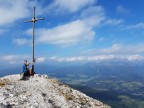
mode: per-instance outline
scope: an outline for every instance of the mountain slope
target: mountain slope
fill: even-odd
[[[35,75],[34,77],[30,77],[29,79],[22,81],[19,80],[19,75],[9,75],[11,76],[7,76],[0,78],[0,108],[10,108],[8,107],[17,108],[111,108],[101,102],[91,98],[80,92],[69,87],[68,86],[61,83],[58,80],[49,78],[45,75]]]

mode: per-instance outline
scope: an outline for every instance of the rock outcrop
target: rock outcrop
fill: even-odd
[[[36,74],[36,75],[31,77],[26,80],[19,80],[20,76],[18,75],[11,75],[0,78],[0,108],[110,108],[110,106],[106,105],[99,101],[89,97],[82,93],[69,87],[68,86],[61,83],[56,79],[48,78],[48,76],[46,75],[40,75]]]

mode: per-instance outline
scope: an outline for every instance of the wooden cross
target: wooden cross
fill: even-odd
[[[32,45],[32,71],[34,74],[34,65],[35,61],[34,54],[34,44],[35,36],[34,38],[35,32],[35,22],[40,20],[44,20],[44,18],[36,18],[35,15],[35,8],[34,6],[33,12],[33,16],[32,20],[23,21],[26,22],[24,23],[31,22],[33,23],[33,28],[32,26],[33,30],[33,34]]]

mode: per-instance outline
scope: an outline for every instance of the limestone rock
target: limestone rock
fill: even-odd
[[[61,83],[56,79],[49,78],[47,75],[41,75],[35,74],[37,75],[27,78],[27,80],[19,80],[20,76],[21,75],[13,75],[7,76],[0,78],[0,82],[2,86],[0,86],[0,108],[44,108],[110,108],[110,106],[106,105],[99,101],[89,97],[88,96]]]

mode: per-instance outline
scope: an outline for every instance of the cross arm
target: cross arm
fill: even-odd
[[[44,18],[39,18],[37,19],[36,17],[35,21],[42,20],[44,20]]]
[[[33,22],[33,20],[32,20],[23,21],[26,23],[29,22]]]
[[[24,21],[25,23],[30,22],[35,22],[40,20],[44,20],[44,18],[37,18],[35,19]]]

